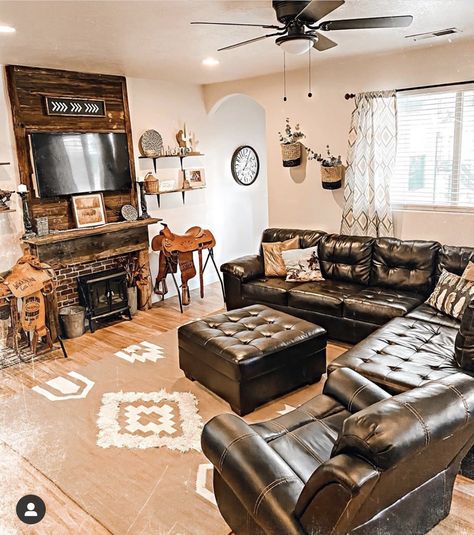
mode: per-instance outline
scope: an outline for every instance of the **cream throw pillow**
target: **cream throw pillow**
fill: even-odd
[[[473,261],[469,261],[461,277],[470,281],[474,281],[474,263]]]
[[[263,242],[262,244],[264,259],[264,265],[265,275],[268,277],[281,277],[286,276],[287,272],[282,256],[282,251],[292,249],[299,249],[299,237],[294,237],[296,238],[289,239],[282,242]]]

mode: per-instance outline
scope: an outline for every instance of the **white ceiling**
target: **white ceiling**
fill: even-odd
[[[114,1],[63,0],[7,1],[0,0],[0,23],[15,26],[16,34],[0,34],[0,64],[21,64],[83,71],[124,74],[129,76],[206,83],[236,79],[280,71],[282,67],[282,53],[271,39],[234,50],[217,53],[217,48],[270,32],[256,28],[206,27],[191,26],[189,21],[198,20],[276,24],[276,18],[270,0],[228,0]],[[313,60],[373,53],[449,42],[447,37],[429,41],[414,42],[403,37],[406,35],[437,30],[455,26],[463,32],[451,39],[474,39],[474,0],[346,0],[346,4],[328,16],[327,19],[412,14],[415,19],[411,27],[402,29],[334,31],[325,34],[340,44],[337,48],[322,53],[314,51]],[[220,65],[212,69],[201,65],[202,59],[212,55],[220,60]],[[289,69],[305,66],[307,59],[303,57],[290,57]]]

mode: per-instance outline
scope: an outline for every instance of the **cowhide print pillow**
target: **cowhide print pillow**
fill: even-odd
[[[320,265],[318,255],[318,247],[309,247],[311,248],[282,251],[282,256],[286,267],[287,273],[286,281],[293,282],[298,282],[319,281],[324,280],[320,270]]]
[[[270,277],[284,277],[287,273],[285,265],[282,256],[282,251],[299,248],[299,236],[282,242],[263,242],[262,246],[264,258],[264,266],[265,276]]]
[[[469,305],[471,300],[474,295],[474,282],[461,277],[455,274],[443,270],[436,286],[433,292],[426,302],[427,304],[444,313],[457,319],[461,318],[465,310]]]
[[[461,277],[470,281],[474,281],[474,262],[470,260],[464,271]]]

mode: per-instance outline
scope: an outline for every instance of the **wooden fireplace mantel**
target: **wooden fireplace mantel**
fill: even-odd
[[[35,237],[23,240],[28,247],[31,254],[36,256],[42,261],[50,264],[54,267],[72,265],[111,257],[133,252],[144,250],[148,251],[149,244],[147,227],[160,221],[162,219],[152,218],[130,222],[121,222],[108,224],[97,227],[82,229],[73,229],[54,233],[39,237]]]

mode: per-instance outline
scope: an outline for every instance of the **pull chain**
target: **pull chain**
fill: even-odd
[[[312,46],[308,51],[308,87],[309,85],[308,97],[311,98],[312,96],[312,89],[311,85],[312,81],[311,66],[311,54]]]
[[[287,101],[287,97],[286,78],[286,54],[287,53],[283,52],[283,64],[284,62],[283,68],[284,66],[283,72],[284,90],[284,97],[283,99],[285,103]]]

